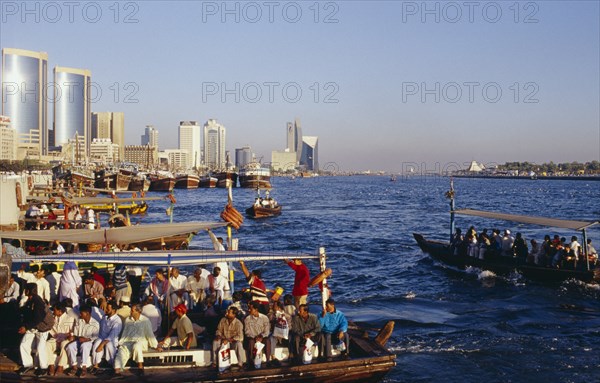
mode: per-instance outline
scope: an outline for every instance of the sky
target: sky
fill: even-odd
[[[267,163],[272,150],[283,150],[286,145],[286,122],[300,118],[304,135],[319,136],[319,166],[326,169],[402,171],[411,168],[433,170],[477,161],[487,165],[511,161],[562,162],[600,160],[600,9],[598,1],[469,2],[375,1],[290,1],[224,2],[220,1],[62,2],[1,1],[0,47],[48,52],[51,79],[53,66],[90,69],[95,86],[92,111],[125,111],[126,144],[139,144],[146,124],[158,128],[160,149],[176,148],[179,121],[216,119],[227,128],[227,150],[249,145]]]

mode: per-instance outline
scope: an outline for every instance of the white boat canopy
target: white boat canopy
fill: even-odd
[[[224,222],[187,222],[183,223],[151,224],[111,228],[103,228],[94,230],[82,229],[56,230],[50,230],[0,231],[0,238],[28,240],[46,242],[51,242],[55,241],[85,244],[94,243],[127,244],[191,233],[197,233],[201,231],[223,227],[228,224]]]
[[[290,259],[319,259],[319,254],[314,255],[310,254],[294,252],[272,252],[238,251],[192,250],[181,250],[177,251],[158,251],[124,252],[82,253],[37,256],[13,257],[12,261],[16,263],[43,262],[64,262],[69,261],[102,263],[136,265],[149,265],[178,266],[195,265],[222,262],[257,261],[272,261]]]
[[[485,218],[509,221],[543,226],[561,228],[576,230],[584,230],[587,228],[600,223],[599,221],[585,221],[569,220],[520,215],[508,214],[469,209],[460,209],[452,211],[452,213],[463,215],[475,216]]]

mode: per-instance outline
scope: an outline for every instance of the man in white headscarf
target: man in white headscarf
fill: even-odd
[[[73,307],[79,307],[79,298],[78,291],[82,283],[82,280],[77,267],[73,261],[69,261],[65,263],[60,281],[59,300],[61,301],[66,298],[71,298],[73,302]]]

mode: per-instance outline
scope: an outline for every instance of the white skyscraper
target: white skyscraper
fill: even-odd
[[[195,121],[181,121],[179,128],[179,149],[187,150],[188,154],[187,161],[187,167],[190,168],[194,167],[195,168],[199,166],[201,162],[201,129],[199,123]]]
[[[219,169],[225,169],[226,165],[226,155],[225,151],[226,137],[226,129],[214,119],[210,119],[204,124],[203,159],[203,163],[210,169],[216,170]]]

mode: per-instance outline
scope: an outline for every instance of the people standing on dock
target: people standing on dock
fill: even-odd
[[[332,338],[334,338],[337,344],[344,342],[342,349],[345,356],[349,355],[349,347],[350,345],[348,332],[348,323],[344,314],[340,311],[336,309],[334,299],[330,298],[326,301],[326,306],[323,310],[319,320],[323,337],[323,357],[328,360],[331,358],[331,354]]]

